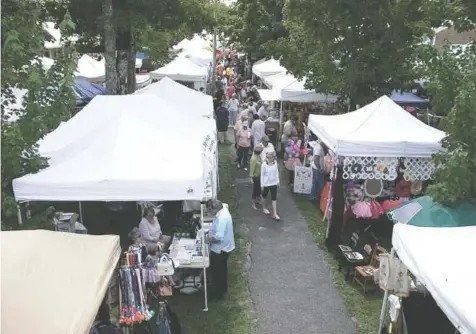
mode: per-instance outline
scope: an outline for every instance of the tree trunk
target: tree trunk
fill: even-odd
[[[127,80],[128,66],[128,50],[118,50],[117,53],[117,61],[116,66],[117,64],[118,82],[118,94],[122,95],[126,95],[128,92]]]
[[[131,28],[130,47],[129,45],[128,56],[128,61],[127,82],[127,90],[128,94],[133,94],[136,88],[136,83],[135,68],[136,56],[135,37],[133,32]]]
[[[117,89],[118,85],[117,81],[116,58],[116,35],[113,23],[113,5],[112,0],[103,0],[102,4],[103,6],[104,39],[105,49],[104,51],[106,72],[105,74],[106,88],[109,94],[117,94]]]

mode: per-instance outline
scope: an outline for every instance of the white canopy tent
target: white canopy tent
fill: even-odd
[[[84,54],[78,60],[77,65],[76,76],[80,77],[97,82],[103,82],[105,79],[105,62],[104,58],[100,61],[98,61],[88,55]]]
[[[183,56],[179,56],[172,61],[168,64],[150,73],[151,77],[155,80],[159,80],[165,77],[171,78],[172,80],[188,82],[193,82],[195,90],[201,87],[206,87],[207,80],[208,76],[208,68],[202,66]]]
[[[189,88],[167,77],[165,77],[159,81],[133,93],[136,94],[151,94],[162,98],[170,102],[181,109],[181,114],[185,114],[189,115],[195,114],[207,117],[213,118],[214,111],[213,108],[213,100],[211,96]]]
[[[179,56],[180,57],[184,57],[188,59],[194,63],[203,67],[210,68],[213,60],[213,52],[203,49],[187,49],[182,52]]]
[[[263,78],[265,84],[273,89],[279,97],[279,101],[284,101],[300,103],[321,102],[326,102],[331,103],[337,101],[337,97],[335,96],[317,93],[316,92],[305,88],[305,80],[299,80],[292,75],[283,73],[268,76]]]
[[[174,46],[173,47],[174,50],[178,50],[197,49],[202,49],[211,48],[211,43],[197,34],[195,34],[190,40],[188,39],[184,39]]]
[[[205,136],[203,128],[197,124],[194,132],[192,127],[171,127],[164,123],[164,114],[153,110],[140,111],[136,110],[121,112],[116,111],[117,115],[109,120],[107,124],[77,139],[54,156],[55,160],[49,167],[37,173],[24,176],[13,181],[14,194],[17,201],[138,201],[200,200],[207,198],[206,189],[206,179],[213,166],[207,165],[203,156],[202,142]],[[180,150],[175,150],[170,147],[170,143],[179,143],[187,148],[186,154]],[[69,124],[65,123],[59,130],[65,129]]]
[[[342,156],[362,156],[389,157],[430,157],[441,149],[440,141],[445,137],[445,133],[425,124],[410,114],[385,95],[375,101],[355,111],[346,114],[329,116],[319,115],[309,115],[308,127],[317,136],[336,154]]]
[[[39,230],[17,231],[1,232],[1,254],[2,267],[1,271],[2,305],[2,334],[19,334],[32,333],[43,334],[88,333],[94,321],[107,289],[120,255],[121,250],[118,236],[95,236]]]
[[[476,274],[476,268],[462,259],[455,262],[454,250],[461,254],[472,254],[476,237],[476,226],[443,228],[420,227],[403,224],[395,224],[393,231],[392,241],[394,249],[401,260],[416,277],[428,290],[438,305],[461,334],[471,334],[476,333],[476,312],[474,312],[474,300],[476,300],[476,289],[474,285],[474,278]],[[449,268],[447,264],[452,264]]]
[[[262,101],[279,101],[279,97],[276,91],[268,89],[257,89],[258,93]]]
[[[284,74],[287,72],[286,68],[282,67],[279,60],[271,59],[270,59],[261,63],[253,65],[252,69],[252,73],[257,76],[261,78],[262,78],[273,75],[280,74]]]

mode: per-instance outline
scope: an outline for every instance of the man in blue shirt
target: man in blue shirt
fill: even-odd
[[[214,209],[218,209],[219,210],[215,216],[211,227],[208,233],[210,246],[210,268],[213,285],[213,288],[211,294],[212,299],[221,299],[227,291],[227,274],[228,276],[227,262],[229,255],[235,248],[235,244],[232,220],[231,214],[228,209],[228,205],[224,204],[219,201],[213,201],[212,205]]]

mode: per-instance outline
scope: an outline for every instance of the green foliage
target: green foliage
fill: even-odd
[[[455,103],[448,115],[443,121],[443,130],[447,132],[449,136],[445,138],[443,145],[447,152],[434,157],[438,167],[434,183],[429,188],[428,193],[437,201],[445,203],[460,200],[468,200],[476,203],[476,143],[474,140],[474,134],[476,130],[476,62],[475,60],[471,69],[462,77]]]
[[[239,0],[230,16],[230,21],[233,24],[229,24],[226,31],[229,35],[232,43],[236,43],[250,58],[254,62],[266,56],[271,56],[271,51],[269,43],[279,38],[287,36],[287,33],[283,25],[283,10],[284,0]]]
[[[62,120],[67,118],[74,103],[74,94],[72,88],[74,67],[71,55],[63,54],[48,71],[44,70],[38,57],[42,56],[45,34],[42,25],[41,15],[42,9],[38,2],[26,0],[4,0],[2,4],[2,79],[1,86],[2,94],[1,113],[2,117],[1,140],[2,154],[1,158],[2,186],[2,229],[17,228],[16,205],[13,195],[12,180],[25,174],[37,171],[48,164],[46,159],[40,157],[37,150],[36,142],[52,129],[56,128]],[[61,26],[66,36],[73,27],[66,14]],[[36,222],[45,222],[44,216],[32,218],[30,227],[38,226]],[[24,93],[22,106],[16,106],[19,94]]]
[[[286,4],[284,11],[285,15],[285,26],[289,33],[289,37],[279,41],[275,50],[283,55],[283,64],[294,74],[299,77],[307,77],[308,86],[321,92],[336,94],[350,99],[352,104],[366,104],[378,96],[389,93],[395,89],[401,89],[411,85],[418,76],[414,70],[416,45],[421,41],[423,36],[430,32],[429,23],[422,9],[426,0],[366,0],[362,1],[344,0],[324,0],[316,1],[310,0],[294,1],[290,0]]]

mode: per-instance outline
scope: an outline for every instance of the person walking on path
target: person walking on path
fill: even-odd
[[[253,115],[254,120],[251,126],[251,130],[253,138],[253,147],[259,145],[261,142],[263,136],[265,136],[265,130],[266,126],[264,120],[260,118],[256,113],[255,115]]]
[[[235,244],[232,219],[231,215],[228,209],[228,205],[224,204],[219,201],[214,201],[211,205],[215,209],[219,209],[213,220],[212,226],[209,231],[209,236],[208,240],[211,245],[210,248],[210,268],[213,284],[213,288],[211,292],[211,299],[221,299],[227,291],[228,283],[227,279],[228,273],[227,262],[230,254],[235,248]]]
[[[220,108],[219,106],[216,110],[216,122],[219,142],[224,143],[228,140],[226,135],[228,130],[229,122],[229,112],[227,108],[226,109],[225,104],[226,103],[222,102]]]
[[[236,136],[238,148],[238,162],[237,167],[238,169],[243,168],[247,172],[248,162],[248,156],[251,145],[251,132],[248,127],[248,123],[246,121],[242,123],[242,127],[238,130]]]
[[[234,93],[228,103],[228,107],[230,114],[230,126],[234,126],[237,120],[238,111],[239,107],[239,101],[236,96]]]
[[[261,142],[258,147],[260,147],[262,148],[261,155],[261,161],[265,161],[268,153],[276,153],[274,146],[269,140],[269,136],[265,135],[261,138]]]
[[[266,160],[262,163],[261,168],[260,183],[261,181],[261,191],[263,199],[263,213],[270,214],[269,210],[267,210],[265,203],[268,193],[271,193],[272,211],[273,211],[272,218],[278,221],[280,218],[277,213],[277,193],[278,187],[280,183],[278,165],[274,153],[268,153]]]
[[[257,204],[262,205],[261,190],[261,172],[262,158],[261,160],[262,146],[256,146],[253,151],[253,154],[250,161],[250,174],[251,182],[253,187],[252,194],[252,208],[257,211]]]

